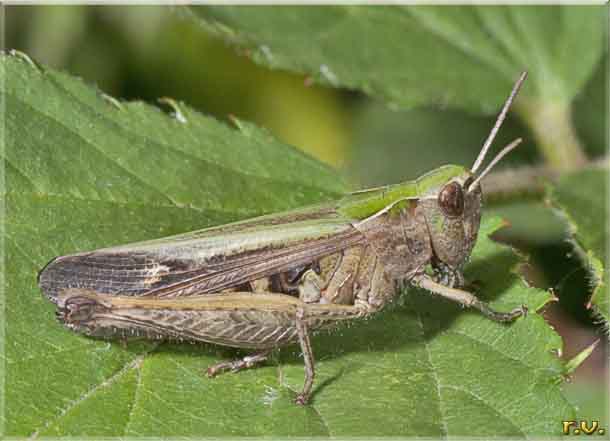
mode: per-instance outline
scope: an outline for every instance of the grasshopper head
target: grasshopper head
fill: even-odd
[[[483,171],[479,172],[481,165],[498,130],[502,123],[511,104],[527,75],[523,72],[504,105],[490,134],[484,144],[471,170],[456,166],[445,166],[423,176],[417,181],[418,193],[423,196],[421,200],[434,254],[433,264],[442,270],[454,273],[460,273],[461,268],[470,255],[476,241],[480,223],[482,194],[480,182],[504,156],[522,143],[520,138],[514,141],[501,150]]]
[[[476,241],[480,223],[481,211],[481,198],[482,194],[480,184],[472,185],[475,180],[474,175],[469,171],[459,166],[446,166],[438,169],[421,177],[417,182],[419,192],[422,196],[419,203],[423,206],[426,223],[436,262],[454,270],[459,271],[469,256]]]

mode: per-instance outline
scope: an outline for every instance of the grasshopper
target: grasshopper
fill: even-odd
[[[334,202],[206,229],[176,236],[55,258],[39,274],[39,285],[45,296],[57,305],[57,317],[67,328],[95,337],[138,337],[198,341],[255,350],[252,355],[210,366],[206,373],[211,377],[226,370],[237,371],[264,362],[273,349],[296,342],[300,344],[305,366],[305,385],[294,401],[305,405],[310,397],[315,373],[310,331],[332,327],[341,322],[369,316],[379,311],[392,300],[405,282],[477,310],[490,319],[499,322],[510,322],[526,313],[526,306],[521,306],[509,312],[497,312],[469,292],[460,289],[464,284],[462,269],[476,242],[481,216],[481,181],[498,162],[522,141],[517,139],[504,148],[483,171],[479,171],[489,148],[526,76],[525,71],[517,81],[471,169],[453,165],[443,166],[413,181],[356,192]]]

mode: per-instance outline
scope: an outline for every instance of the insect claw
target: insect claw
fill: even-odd
[[[298,396],[294,399],[294,403],[298,405],[307,405],[309,401],[309,396],[302,393],[301,393],[297,395]]]
[[[209,378],[213,378],[217,375],[218,371],[219,370],[215,369],[215,366],[211,366],[206,369],[206,376]]]
[[[526,317],[528,313],[528,309],[526,305],[522,305],[518,307],[509,312],[510,313],[505,314],[504,322],[512,322],[519,318],[520,317]]]
[[[528,307],[524,304],[520,306],[521,316],[525,318],[526,316],[527,318],[528,311]]]

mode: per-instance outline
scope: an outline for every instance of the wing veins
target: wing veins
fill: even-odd
[[[336,235],[331,239],[317,239],[317,248],[309,244],[299,244],[298,246],[280,250],[265,257],[255,252],[241,259],[237,262],[227,265],[224,270],[211,273],[207,272],[169,285],[157,288],[142,294],[142,296],[167,297],[183,295],[180,291],[192,290],[199,294],[214,292],[231,287],[237,284],[260,278],[307,263],[312,260],[354,245],[364,239],[359,231],[354,229],[348,232]],[[258,261],[260,267],[255,271],[246,272],[236,279],[236,272],[248,267],[252,268],[256,267]],[[204,286],[207,278],[209,281],[208,286]],[[305,252],[306,256],[297,256]],[[215,284],[213,279],[220,279]],[[204,285],[196,289],[200,285]]]

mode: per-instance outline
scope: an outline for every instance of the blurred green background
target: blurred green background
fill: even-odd
[[[163,6],[10,6],[5,9],[5,48],[20,50],[40,62],[83,78],[85,82],[97,85],[104,93],[122,100],[142,100],[158,106],[160,96],[185,102],[205,113],[226,121],[233,115],[265,127],[278,138],[335,167],[357,188],[406,180],[445,163],[471,164],[495,119],[493,108],[485,116],[437,105],[397,111],[358,92],[317,86],[307,76],[259,67],[248,56],[209,34],[193,20],[176,10]],[[539,194],[529,197],[490,203],[487,208],[510,219],[512,226],[497,237],[529,254],[531,263],[525,272],[531,282],[544,288],[553,288],[560,300],[545,312],[547,318],[565,339],[564,356],[568,359],[598,338],[607,342],[581,300],[590,292],[586,271],[565,240],[565,228]],[[573,101],[574,128],[587,154],[592,159],[607,154],[607,51],[583,89]],[[574,373],[573,386],[568,389],[592,415],[605,403],[608,372],[607,344],[599,344],[592,356]],[[503,162],[503,168],[540,163],[541,158],[533,142],[527,142]],[[499,135],[496,146],[504,144],[517,136],[532,140],[533,136],[520,120],[509,116]]]

